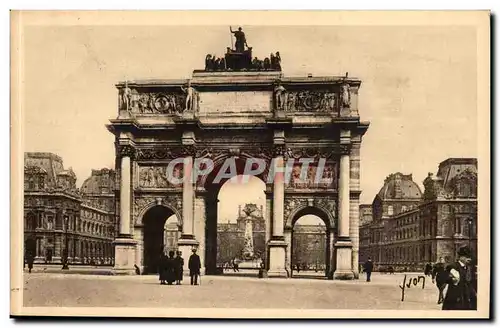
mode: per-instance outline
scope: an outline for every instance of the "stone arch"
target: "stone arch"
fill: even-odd
[[[178,209],[170,204],[166,204],[162,202],[159,203],[158,200],[152,200],[141,207],[137,213],[136,226],[141,226],[144,224],[143,219],[147,212],[151,209],[157,206],[163,207],[170,211],[171,211],[176,215],[179,229],[182,229],[183,223],[183,219],[181,214]]]
[[[236,156],[229,154],[222,154],[217,156],[212,159],[213,165],[212,171],[208,174],[201,176],[197,182],[197,185],[200,186],[207,188],[207,182],[209,182],[216,177],[216,174],[223,164],[225,160],[234,157],[236,158],[236,161],[244,161],[248,159],[255,159],[256,157],[249,154],[245,152],[241,152]],[[261,179],[264,183],[268,183],[265,181],[269,171],[269,165],[270,163],[268,159],[260,158],[266,162],[266,166],[264,170],[261,174],[255,176]],[[237,176],[243,173],[237,172]],[[219,184],[222,185],[223,183]]]
[[[335,220],[335,216],[328,210],[323,206],[319,204],[312,204],[314,205],[306,204],[301,204],[296,207],[292,209],[288,216],[285,218],[284,229],[292,229],[295,223],[301,216],[309,214],[313,214],[317,216],[322,219],[325,224],[327,230],[331,230],[336,227]]]

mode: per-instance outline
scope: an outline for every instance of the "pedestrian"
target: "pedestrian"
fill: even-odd
[[[200,258],[196,253],[196,248],[192,248],[192,254],[189,259],[188,263],[188,267],[190,271],[190,279],[191,285],[198,285],[198,276],[200,275],[201,263]]]
[[[174,257],[175,253],[174,251],[169,251],[169,256],[167,260],[167,262],[166,269],[167,267],[166,276],[166,280],[168,285],[172,285],[176,280],[175,259]]]
[[[181,285],[183,278],[183,272],[184,260],[182,257],[182,253],[181,251],[177,251],[175,260],[176,276],[176,283],[177,285]]]
[[[439,294],[438,295],[438,299],[437,304],[441,304],[443,301],[443,292],[446,286],[446,282],[447,280],[448,274],[445,269],[445,262],[444,258],[441,257],[438,262],[434,264],[432,272],[432,281],[434,284],[435,282],[438,289]]]
[[[469,248],[465,246],[460,248],[457,253],[458,261],[446,267],[447,274],[447,278],[446,282],[449,287],[443,302],[442,310],[477,310],[477,295],[474,286],[473,269],[471,263],[471,252]]]
[[[167,270],[168,260],[165,254],[162,252],[160,256],[159,265],[158,267],[160,284],[163,285],[167,284],[166,283],[167,277]]]
[[[239,272],[239,267],[236,259],[235,257],[232,261],[233,268],[234,272]]]
[[[424,274],[425,276],[429,276],[432,275],[432,264],[428,263],[427,263],[424,270]]]
[[[30,271],[28,271],[30,274],[33,268],[34,261],[34,257],[33,254],[29,253],[27,254],[27,258],[28,270]]]
[[[370,282],[371,280],[371,275],[373,268],[373,263],[370,256],[368,258],[364,265],[364,270],[366,273],[367,280],[365,281]]]

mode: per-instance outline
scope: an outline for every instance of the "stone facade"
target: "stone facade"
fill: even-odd
[[[24,186],[24,226],[25,252],[35,255],[35,263],[60,263],[66,250],[70,264],[112,264],[114,251],[112,243],[115,236],[114,185],[114,171],[106,169],[100,170],[93,170],[91,177],[85,181],[81,191],[76,188],[76,177],[71,168],[65,170],[62,159],[57,155],[50,153],[25,153]]]
[[[365,261],[367,256],[371,256],[378,268],[382,269],[391,266],[397,270],[423,270],[426,263],[434,263],[442,257],[448,262],[454,260],[458,249],[462,246],[469,246],[477,259],[477,160],[470,158],[450,158],[440,163],[437,175],[430,173],[423,183],[425,188],[424,192],[418,200],[412,205],[406,202],[399,206],[392,204],[396,209],[394,215],[383,215],[381,219],[373,215],[373,222],[364,224],[361,229],[363,257],[360,261]]]
[[[370,124],[360,121],[357,105],[358,90],[361,83],[358,79],[342,76],[286,78],[281,71],[194,71],[190,80],[165,80],[129,81],[118,83],[119,108],[117,117],[107,127],[116,136],[116,168],[119,173],[120,195],[116,205],[119,210],[119,236],[116,241],[115,273],[134,273],[134,265],[144,266],[145,248],[150,247],[143,232],[161,221],[152,219],[146,224],[142,217],[154,212],[157,206],[166,212],[178,214],[182,231],[178,244],[184,254],[189,254],[192,247],[197,247],[206,273],[217,272],[217,195],[221,185],[231,177],[216,182],[215,177],[227,159],[235,160],[236,171],[232,175],[242,174],[246,159],[259,159],[264,161],[269,169],[271,163],[304,158],[314,158],[312,176],[321,158],[327,163],[324,174],[331,178],[329,183],[293,180],[286,182],[277,175],[270,179],[268,169],[257,175],[266,183],[267,209],[265,216],[266,268],[269,276],[286,277],[291,265],[290,257],[291,243],[289,228],[298,217],[307,214],[316,214],[325,221],[330,247],[330,276],[340,279],[352,279],[357,273],[359,181],[359,151],[361,139]],[[214,161],[212,173],[199,177],[194,183],[168,184],[154,177],[154,172],[163,172],[168,164],[180,158],[182,172],[192,172],[195,161],[205,158]]]

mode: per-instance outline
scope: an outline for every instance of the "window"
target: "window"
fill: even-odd
[[[390,216],[394,214],[393,212],[394,212],[393,206],[391,205],[389,205],[388,208],[388,215]]]
[[[26,221],[26,230],[35,230],[37,226],[36,218],[34,214],[33,213],[29,213],[27,216]]]
[[[460,234],[462,233],[461,224],[461,219],[459,218],[455,218],[455,232],[456,234]]]

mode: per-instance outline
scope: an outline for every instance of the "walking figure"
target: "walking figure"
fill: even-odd
[[[432,281],[434,284],[435,282],[439,292],[437,304],[441,304],[443,301],[443,292],[446,286],[447,274],[447,273],[445,269],[445,262],[443,258],[441,257],[439,261],[434,266],[432,272]]]
[[[27,259],[28,269],[29,271],[27,272],[31,273],[33,267],[34,261],[34,257],[32,253],[31,255],[31,252],[27,254]]]
[[[367,280],[365,281],[370,282],[371,280],[371,275],[373,268],[373,263],[370,256],[369,258],[368,256],[368,260],[365,262],[364,266],[364,270],[366,273]]]

